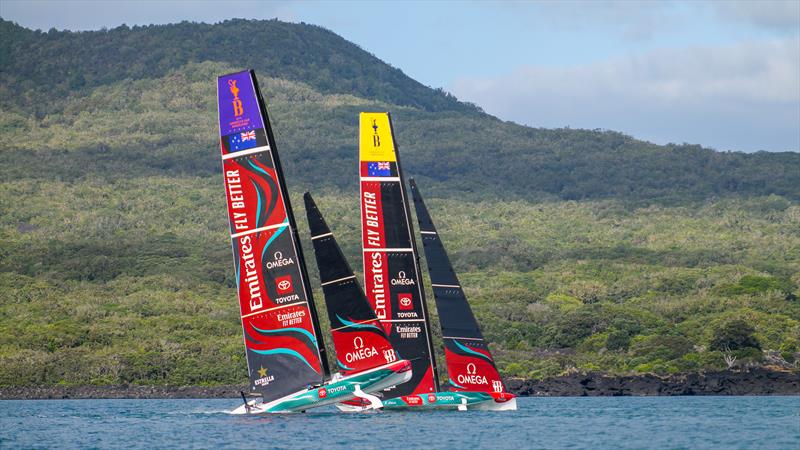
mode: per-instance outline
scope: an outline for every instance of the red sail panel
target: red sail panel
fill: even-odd
[[[431,337],[414,239],[409,219],[410,215],[395,142],[388,113],[360,113],[360,156],[359,167],[361,194],[362,241],[366,295],[389,340],[401,358],[411,360],[413,375],[410,381],[386,393],[385,398],[434,392],[438,390],[435,361],[432,349]]]
[[[492,357],[484,340],[473,340],[445,338],[445,355],[449,380],[450,390],[461,391],[486,392],[507,392],[495,365]]]
[[[261,393],[266,401],[282,397],[322,381],[326,366],[320,354],[319,334],[300,249],[277,155],[264,103],[258,92],[255,76],[251,70],[218,77],[218,98],[221,154],[238,292],[251,389]]]
[[[337,329],[331,329],[337,358],[337,365],[343,375],[350,375],[381,366],[396,361],[397,357],[395,351],[380,327],[380,323],[376,320],[368,322],[352,322],[345,319]]]

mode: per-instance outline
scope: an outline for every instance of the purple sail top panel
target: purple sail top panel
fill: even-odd
[[[220,136],[224,144],[222,150],[225,154],[247,149],[255,146],[257,135],[262,134],[264,127],[252,78],[249,71],[242,72],[225,75],[218,78],[218,101]],[[262,133],[247,133],[254,130],[262,131]]]

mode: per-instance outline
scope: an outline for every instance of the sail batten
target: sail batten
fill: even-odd
[[[289,198],[264,101],[260,94],[255,76],[251,70],[219,76],[217,88],[220,146],[236,278],[250,386],[250,390],[261,394],[265,401],[277,399],[322,382],[329,374],[324,348]]]
[[[412,362],[413,374],[410,381],[385,393],[385,398],[418,394],[426,394],[438,391],[437,372],[416,248],[406,191],[402,181],[401,165],[389,114],[384,112],[375,113],[361,112],[359,119],[359,149],[360,199],[365,290],[370,303],[395,349],[405,358]]]
[[[451,390],[465,391],[505,393],[506,389],[498,372],[488,346],[462,289],[460,283],[425,204],[413,179],[410,179],[410,185],[422,236],[422,240],[440,323],[445,347],[445,357],[451,386]]]

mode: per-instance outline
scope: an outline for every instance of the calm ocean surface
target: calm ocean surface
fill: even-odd
[[[396,412],[344,414],[327,407],[306,413],[252,417],[231,416],[224,412],[238,406],[237,400],[81,400],[0,401],[0,448],[63,448],[86,447],[119,448],[419,448],[643,448],[800,449],[800,397],[618,397],[614,398],[521,398],[518,412]]]

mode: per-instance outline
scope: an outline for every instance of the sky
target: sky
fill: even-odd
[[[611,129],[660,144],[689,142],[725,151],[800,151],[800,1],[600,1],[404,1],[208,1],[190,0],[132,1],[0,0],[0,17],[34,29],[92,30],[127,25],[189,21],[213,23],[230,18],[275,19],[323,25],[426,85],[440,87],[502,119],[534,127]]]

